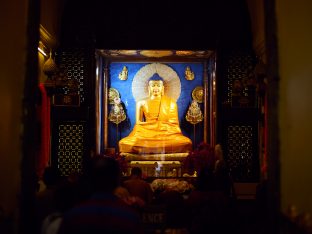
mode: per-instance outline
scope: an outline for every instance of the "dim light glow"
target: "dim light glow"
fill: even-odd
[[[47,57],[47,54],[39,47],[38,46],[38,51],[46,57]]]

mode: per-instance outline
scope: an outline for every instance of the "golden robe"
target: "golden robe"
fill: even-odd
[[[173,153],[188,152],[192,150],[192,141],[183,135],[179,126],[177,105],[174,100],[163,95],[160,99],[148,99],[138,102],[137,107],[137,121],[131,133],[126,137],[119,141],[119,148],[120,152],[144,154],[157,153]]]

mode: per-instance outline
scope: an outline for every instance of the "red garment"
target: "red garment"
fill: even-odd
[[[50,98],[47,94],[46,90],[43,83],[39,83],[39,87],[41,98],[41,105],[39,105],[37,109],[38,111],[38,119],[40,126],[40,132],[41,136],[40,139],[41,139],[38,156],[37,165],[37,173],[39,178],[41,178],[43,174],[45,168],[49,165],[50,155]]]

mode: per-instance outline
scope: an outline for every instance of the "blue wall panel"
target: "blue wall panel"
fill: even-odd
[[[135,75],[140,69],[150,63],[134,63],[112,62],[109,68],[109,72],[108,88],[114,88],[119,91],[121,100],[128,118],[118,125],[118,137],[117,132],[116,124],[109,122],[109,134],[108,141],[109,147],[117,147],[117,142],[122,138],[128,136],[135,124],[135,100],[132,93],[132,82]],[[172,68],[176,72],[180,79],[181,85],[181,94],[177,101],[177,106],[178,104],[180,126],[184,135],[188,137],[193,141],[194,140],[193,127],[195,127],[184,119],[192,99],[192,92],[196,86],[204,86],[203,81],[203,63],[163,63]],[[196,145],[203,140],[203,133],[204,127],[203,122],[196,124]],[[184,74],[186,66],[190,66],[191,70],[193,71],[195,76],[194,80],[186,80]],[[128,69],[128,80],[121,80],[117,77],[125,65]],[[203,113],[203,103],[200,106]],[[110,112],[111,105],[110,104],[109,110]]]

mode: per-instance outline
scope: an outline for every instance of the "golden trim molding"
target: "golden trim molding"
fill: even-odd
[[[56,41],[54,37],[40,24],[39,31],[40,36],[40,40],[39,44],[40,42],[47,50],[48,52],[51,49],[55,49],[56,45]]]

